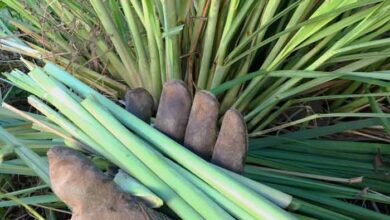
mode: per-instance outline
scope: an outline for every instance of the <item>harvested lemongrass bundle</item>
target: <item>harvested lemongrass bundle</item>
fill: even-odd
[[[90,147],[133,176],[163,199],[166,204],[180,216],[184,218],[231,218],[231,214],[238,218],[243,218],[247,217],[269,219],[293,219],[294,217],[281,209],[246,185],[195,155],[180,145],[90,88],[54,64],[48,63],[43,70],[37,67],[32,70],[27,78],[15,72],[7,75],[9,80],[51,103],[81,131],[97,143]],[[234,210],[229,210],[229,206],[221,206],[214,200],[215,196],[206,194],[211,190],[219,197],[229,201]],[[267,187],[263,192],[269,198],[283,194]],[[163,153],[185,169],[178,171],[164,158]],[[133,134],[123,126],[129,126],[137,135]],[[286,204],[292,200],[290,196],[285,195]],[[243,216],[239,215],[238,209],[242,209]],[[280,201],[281,197],[270,201]],[[189,172],[185,176],[180,172]],[[73,93],[66,86],[78,93]],[[197,187],[204,185],[203,190]],[[84,98],[81,105],[78,103]],[[141,136],[146,142],[136,135]]]
[[[292,176],[300,176],[304,175],[308,178],[315,179],[313,175],[317,175],[322,176],[322,180],[343,183],[351,183],[352,186],[361,190],[367,187],[380,193],[388,194],[390,185],[387,175],[390,170],[383,162],[390,154],[389,144],[380,141],[370,142],[331,140],[324,139],[326,136],[353,130],[362,129],[382,124],[382,121],[376,118],[359,120],[341,123],[334,125],[326,126],[293,132],[275,137],[269,137],[253,139],[250,142],[251,150],[248,157],[249,163],[270,167],[276,169],[281,169]],[[352,179],[356,180],[356,177],[364,177],[357,181],[346,181]],[[326,177],[344,178],[343,182],[339,180]],[[385,117],[389,117],[388,113]],[[289,160],[285,160],[288,156]]]
[[[385,162],[390,154],[390,145],[384,142],[389,140],[372,140],[376,142],[365,142],[341,140],[330,140],[325,137],[339,133],[350,132],[355,130],[374,129],[384,122],[377,118],[372,118],[340,123],[333,125],[301,130],[280,135],[254,139],[250,139],[250,149],[247,161],[250,165],[246,166],[245,175],[251,178],[290,194],[297,198],[326,207],[338,213],[342,213],[346,217],[370,219],[389,219],[379,211],[382,206],[390,204],[389,190],[390,186],[388,175],[390,171]],[[360,204],[368,204],[361,208]],[[353,204],[347,201],[353,201]]]

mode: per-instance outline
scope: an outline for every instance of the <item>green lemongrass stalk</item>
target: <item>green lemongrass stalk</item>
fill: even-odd
[[[12,132],[22,130],[30,130],[31,126],[31,123],[26,122],[18,123],[15,122],[21,122],[21,120],[15,120],[13,124],[11,120],[8,120],[6,121],[10,123],[8,124],[4,123],[3,128],[5,128],[8,132]],[[1,111],[8,110],[7,108],[1,107]],[[23,120],[25,118],[21,117],[19,118],[15,117],[14,119],[21,119]],[[15,113],[10,110],[9,110],[10,112]],[[17,115],[16,112],[15,115]],[[20,116],[19,114],[18,116]]]
[[[369,163],[375,158],[375,154],[371,155],[371,160],[360,159],[358,155],[356,160],[326,156],[328,162],[319,161],[310,163],[304,159],[312,156],[312,160],[324,160],[325,157],[322,157],[316,154],[318,151],[308,154],[307,152],[299,153],[292,152],[290,157],[287,160],[283,155],[286,151],[281,151],[282,155],[278,155],[276,150],[268,150],[265,152],[258,152],[250,153],[248,157],[248,163],[256,164],[273,168],[293,171],[305,173],[309,173],[321,175],[328,175],[345,178],[346,177],[352,178],[358,176],[364,176],[362,184],[359,183],[353,184],[359,188],[361,184],[365,185],[367,180],[378,180],[383,182],[378,185],[389,185],[383,180],[389,170],[384,167],[375,168]],[[351,164],[351,166],[343,165],[345,166],[338,166],[337,163],[347,164]],[[376,187],[370,186],[374,188]]]
[[[256,129],[253,130],[253,132],[257,132],[262,130],[267,126],[272,123],[272,121],[276,119],[279,115],[286,111],[291,105],[292,104],[291,100],[289,100],[287,101],[275,111],[271,114],[270,114],[268,118],[264,120],[261,124],[258,125]],[[273,109],[275,108],[271,108],[269,109]]]
[[[250,152],[256,152],[258,148],[255,147],[259,144],[263,147],[271,147],[279,149],[286,149],[290,148],[295,150],[293,151],[301,151],[312,152],[314,153],[318,151],[335,152],[343,154],[344,153],[352,153],[362,155],[374,155],[379,152],[383,155],[390,155],[390,144],[387,144],[371,142],[370,143],[350,141],[336,141],[317,139],[319,140],[299,140],[291,138],[284,139],[285,142],[282,142],[283,138],[279,139],[275,139],[274,143],[267,144],[266,141],[258,143],[254,143],[259,140],[251,139]],[[261,144],[264,143],[264,145]]]
[[[14,196],[10,195],[4,194],[1,192],[0,191],[0,196],[4,196],[5,197],[16,204],[21,206],[25,208],[35,219],[40,220],[45,220],[37,211],[24,202],[18,198]],[[5,207],[6,205],[5,206],[0,203],[0,207]],[[4,202],[3,203],[4,205]]]
[[[162,1],[164,20],[164,30],[168,35],[165,36],[165,47],[166,69],[167,80],[177,79],[181,79],[180,59],[179,57],[180,49],[178,33],[168,34],[171,30],[177,27],[177,19],[176,4],[177,4],[175,0],[164,0]]]
[[[84,145],[91,146],[86,149],[96,151],[96,149],[99,149],[99,145],[83,132],[68,120],[62,115],[54,110],[39,99],[37,97],[33,96],[29,96],[28,99],[28,103],[49,119],[58,125],[71,134],[71,135],[84,143]]]
[[[208,76],[210,68],[211,59],[214,41],[216,29],[216,27],[218,19],[218,14],[221,3],[221,1],[219,0],[211,0],[211,5],[208,14],[207,25],[206,30],[204,47],[201,61],[197,86],[201,89],[205,89],[207,85]]]
[[[109,88],[104,86],[99,83],[98,83],[94,80],[89,79],[88,77],[81,76],[77,78],[81,79],[80,80],[90,85],[96,89],[100,91],[110,97],[116,98],[120,98],[124,93],[119,93],[117,90]]]
[[[330,113],[326,114],[317,114],[311,115],[301,119],[286,123],[282,125],[278,126],[268,129],[260,131],[253,132],[249,134],[249,137],[256,137],[272,132],[276,131],[295,125],[321,118],[336,117],[374,117],[382,119],[383,118],[390,118],[390,114],[378,113]]]
[[[27,165],[47,184],[50,184],[50,180],[48,167],[48,163],[40,157],[11,134],[6,131],[5,129],[0,126],[0,136],[2,140],[8,144],[13,147],[14,152],[23,160],[24,160]]]
[[[293,78],[288,81],[288,83],[283,84],[277,91],[271,94],[269,98],[268,98],[262,103],[257,106],[249,113],[245,117],[245,121],[253,120],[248,123],[248,128],[252,128],[263,118],[256,115],[263,110],[275,106],[279,101],[291,96],[295,95],[308,89],[317,86],[326,82],[328,82],[337,78],[337,76],[331,76],[329,77],[325,77],[314,79],[293,88],[292,87],[302,78]]]
[[[216,167],[238,181],[250,188],[261,195],[268,199],[282,208],[288,208],[291,204],[293,197],[287,194],[270,187],[259,182],[254,181],[246,177],[233,172],[217,166],[214,167]]]
[[[39,123],[32,123],[32,124],[31,128],[42,132],[50,132],[54,133],[55,132],[63,134],[63,135],[68,137],[72,137],[69,133],[60,127],[48,121],[39,121]],[[59,140],[64,139],[59,136],[58,137],[53,139]],[[70,142],[74,142],[75,144],[79,144],[82,142],[67,141]],[[63,140],[66,141],[68,140]]]
[[[51,133],[47,132],[35,131],[32,132],[28,132],[20,134],[15,134],[14,136],[17,138],[25,139],[29,139],[38,140],[48,138],[53,138],[58,137],[50,132]]]
[[[150,67],[150,72],[152,79],[152,84],[151,93],[156,101],[159,100],[159,96],[161,87],[161,79],[166,79],[165,72],[165,68],[161,68],[164,62],[163,56],[163,52],[158,49],[162,47],[160,41],[159,30],[159,26],[157,28],[155,12],[151,0],[143,0],[142,5],[144,12],[144,25],[147,35],[147,45],[146,49],[149,49]]]
[[[148,68],[147,56],[146,55],[145,50],[141,36],[141,34],[137,24],[136,21],[134,14],[129,1],[125,0],[120,0],[121,4],[123,8],[124,13],[127,20],[128,27],[131,33],[134,43],[138,60],[139,65],[139,69],[142,74],[146,74],[146,75],[150,74]]]
[[[2,196],[0,196],[1,199],[6,195],[10,196],[18,196],[16,195],[31,193],[38,190],[45,189],[49,188],[49,185],[45,184],[37,186],[24,189],[18,190],[12,192],[6,193],[6,194]]]
[[[288,191],[292,194],[309,200],[327,206],[331,210],[333,210],[354,218],[373,219],[387,220],[388,216],[359,206],[345,202],[335,199],[313,193],[307,193],[306,191],[295,188],[288,187],[274,184],[269,184],[272,186],[277,187],[286,191]]]
[[[164,135],[125,110],[118,106],[108,99],[81,82],[57,66],[51,63],[47,63],[44,69],[52,76],[85,97],[92,95],[97,98],[100,103],[110,110],[113,115],[117,118],[125,125],[158,148],[163,153],[167,155],[192,172],[197,176],[230,199],[238,206],[254,217],[260,217],[266,219],[290,219],[295,218],[274,205],[237,181],[208,164],[208,163],[168,137]]]
[[[80,79],[83,79],[89,83],[96,88],[109,94],[114,97],[118,97],[126,92],[127,88],[126,86],[106,76],[100,74],[90,69],[78,64],[73,62],[70,60],[60,56],[55,55],[55,54],[35,45],[28,43],[28,45],[23,44],[11,43],[13,44],[8,43],[7,39],[4,40],[0,39],[0,49],[12,52],[16,51],[21,54],[26,56],[35,58],[36,59],[51,60],[55,58],[56,62],[67,68]],[[36,36],[39,38],[42,36]],[[13,41],[14,37],[11,38]]]
[[[312,204],[299,199],[294,199],[293,202],[293,210],[296,210],[302,213],[310,215],[320,219],[341,220],[353,220],[353,218],[341,214],[322,207],[315,205]]]
[[[4,144],[3,146],[0,145],[3,148],[0,151],[0,163],[2,163],[6,157],[7,157],[13,154],[13,147],[8,144]]]
[[[70,71],[74,74],[81,77],[85,75],[85,77],[94,82],[99,82],[100,84],[98,85],[106,86],[104,87],[115,89],[118,93],[123,94],[125,93],[128,88],[128,87],[124,85],[119,82],[112,79],[104,75],[102,75],[90,69],[76,63],[72,63],[70,60],[57,56],[55,57],[58,62],[64,66],[68,67],[69,71]],[[40,51],[41,51],[42,48],[40,48],[34,47]]]
[[[108,166],[112,164],[112,163],[109,162],[100,158],[101,157],[97,157],[95,158],[91,158],[91,159],[95,164],[96,166],[102,170],[106,170]],[[14,159],[5,161],[3,162],[8,165],[27,166],[26,165],[23,160],[19,159]],[[47,160],[47,157],[45,156],[41,157],[46,160]],[[35,175],[36,177],[36,174]]]
[[[24,112],[19,110],[8,104],[4,102],[2,103],[2,107],[12,111],[21,116],[27,120],[28,120],[39,125],[39,126],[44,128],[46,130],[72,143],[73,143],[74,146],[82,146],[84,145],[77,140],[52,127],[45,123],[38,120]],[[32,134],[35,136],[36,136],[36,134]],[[80,150],[82,149],[77,149]]]
[[[271,136],[259,139],[251,139],[249,144],[251,150],[259,149],[265,147],[269,147],[292,141],[301,140],[305,140],[313,138],[317,138],[323,136],[344,132],[346,130],[353,130],[365,128],[372,126],[380,125],[380,121],[375,118],[368,119],[358,120],[347,122],[343,122],[333,125],[326,126],[309,129],[303,129],[299,131],[283,134],[275,137]],[[386,149],[386,147],[381,147],[376,144],[370,144],[366,147],[373,146],[369,149],[375,152],[375,148],[380,148],[381,151]],[[338,147],[342,147],[345,145],[338,145]],[[356,149],[361,149],[360,147]]]
[[[328,60],[327,63],[330,64],[341,62],[344,62],[354,60],[358,60],[366,58],[379,58],[388,57],[390,56],[390,52],[385,51],[381,52],[375,51],[376,52],[371,52],[355,54],[341,56],[333,58]]]
[[[12,201],[14,200],[8,201],[1,201],[0,204],[0,208],[4,207],[8,207],[18,205],[20,205],[21,202],[27,205],[35,205],[40,204],[51,203],[60,201],[57,196],[54,195],[54,194],[51,194],[47,195],[42,195],[27,197],[18,198],[18,201]]]
[[[384,187],[390,187],[390,185],[382,180],[386,177],[386,170],[381,170],[378,172],[374,172],[373,170],[365,169],[342,167],[338,167],[334,165],[330,164],[311,164],[310,162],[300,161],[285,161],[285,159],[271,158],[260,156],[248,156],[248,163],[256,164],[264,166],[272,167],[276,169],[293,170],[293,171],[306,173],[309,172],[313,174],[324,175],[328,175],[340,177],[352,177],[361,175],[365,177],[361,183],[356,183],[351,186],[361,189],[367,187],[382,193],[387,193],[390,191]],[[351,161],[341,161],[347,163]]]
[[[192,208],[155,174],[148,168],[136,157],[118,140],[91,115],[76,101],[65,91],[58,87],[59,83],[55,81],[38,68],[36,68],[31,72],[29,73],[34,80],[48,92],[43,97],[59,109],[61,109],[62,113],[67,117],[89,136],[94,138],[96,142],[100,145],[100,149],[93,149],[99,152],[103,151],[103,155],[115,163],[124,170],[136,178],[145,185],[162,198],[163,198],[167,205],[173,209],[179,216],[186,217],[190,217],[196,219],[202,217]]]
[[[311,2],[306,0],[305,1],[301,1],[295,10],[291,18],[289,18],[289,22],[287,24],[285,28],[286,29],[293,27],[294,27],[305,14],[306,11],[310,8]],[[271,51],[262,65],[262,68],[265,68],[269,66],[271,62],[275,59],[283,48],[283,46],[286,42],[291,34],[292,33],[288,33],[285,35],[280,37]]]
[[[311,145],[306,145],[300,146],[297,144],[295,144],[295,148],[290,151],[305,153],[311,153],[319,155],[327,156],[344,159],[350,159],[363,161],[367,162],[368,161],[372,161],[374,155],[370,154],[366,154],[368,155],[356,153],[350,153],[338,152],[336,156],[334,151],[332,151],[324,149],[313,148],[311,149],[307,147]],[[280,146],[272,147],[279,150],[287,150],[285,146],[281,145],[283,146]],[[253,151],[257,153],[260,151]],[[380,154],[386,154],[384,153],[380,152],[382,153]],[[328,142],[331,143],[333,142]]]
[[[203,0],[199,0],[197,3],[195,8],[197,8],[195,15],[196,19],[193,21],[193,25],[192,36],[189,32],[189,50],[188,54],[189,56],[187,64],[187,72],[186,72],[188,84],[193,86],[194,82],[194,72],[196,68],[195,57],[195,52],[199,43],[202,32],[203,27],[205,24],[205,20],[202,18],[206,17],[207,11],[208,13],[209,6],[210,1]],[[191,94],[193,94],[193,89],[191,86],[190,89]]]
[[[260,20],[263,9],[264,6],[265,8],[266,1],[260,1],[255,5],[256,9],[250,14],[251,19],[248,24],[246,29],[242,30],[242,39],[240,39],[240,42],[246,40],[247,36],[254,32],[255,29],[259,20]],[[234,102],[237,95],[240,91],[240,87],[238,86],[234,88],[229,90],[226,94],[221,103],[221,108],[222,112],[229,108]],[[237,74],[236,73],[234,78],[236,78],[247,74],[251,64],[253,57],[254,56],[249,56],[245,59],[246,60],[241,62],[241,68],[240,66],[239,71]],[[258,39],[252,39],[252,43],[253,43]],[[225,68],[226,73],[229,70]]]
[[[381,72],[373,72],[369,74],[366,72],[358,72],[347,70],[340,70],[333,72],[316,71],[302,70],[281,70],[271,71],[259,70],[248,74],[244,76],[238,77],[232,80],[226,82],[210,90],[213,94],[218,95],[222,94],[223,92],[227,91],[235,86],[242,84],[251,80],[258,77],[276,77],[293,78],[297,77],[304,78],[324,78],[333,76],[339,78],[344,79],[348,79],[352,77],[365,77],[368,79],[373,79],[390,80],[389,74]],[[385,87],[390,85],[386,83],[382,85]],[[315,97],[307,97],[310,98],[317,98]]]
[[[344,13],[343,17],[344,18],[339,21],[332,24],[320,31],[313,35],[299,46],[295,49],[297,50],[304,47],[309,45],[325,37],[327,38],[330,36],[332,36],[339,31],[349,27],[356,23],[361,21],[363,19],[375,9],[376,8],[372,7],[356,12],[358,13],[347,15]],[[346,50],[340,50],[341,53]]]
[[[138,17],[138,18],[143,25],[145,25],[144,17],[144,13],[142,9],[141,2],[140,2],[136,0],[130,0],[131,3]]]
[[[41,156],[44,156],[50,148],[54,147],[55,146],[65,145],[65,142],[60,142],[46,141],[41,144],[37,144],[23,143],[27,146],[33,151],[37,154]]]
[[[356,153],[346,153],[334,150],[333,154],[331,150],[318,148],[308,149],[308,146],[303,147],[292,144],[284,144],[270,149],[264,149],[264,151],[252,151],[248,157],[248,161],[256,160],[257,162],[262,163],[261,159],[267,158],[274,161],[283,161],[282,157],[284,153],[289,153],[296,158],[290,160],[282,163],[284,163],[307,164],[311,163],[306,159],[311,157],[317,160],[322,160],[327,159],[328,163],[326,162],[317,161],[310,164],[309,167],[316,167],[321,168],[322,166],[331,167],[333,166],[332,170],[344,170],[354,172],[350,175],[365,175],[378,176],[385,175],[386,167],[377,164],[371,165],[372,161],[377,159],[378,152],[381,152],[379,148],[373,149],[373,153],[369,152],[368,154]],[[351,167],[344,165],[349,163],[354,162]],[[384,153],[379,153],[384,156],[389,154],[384,151]],[[342,165],[336,165],[338,160]],[[329,144],[339,144],[330,142]],[[338,155],[333,155],[336,151]],[[327,169],[323,171],[327,174]]]
[[[360,87],[362,83],[358,82],[353,82],[342,92],[345,93],[352,93],[358,89]],[[337,110],[338,106],[339,108],[340,106],[346,99],[339,99],[332,102],[331,107],[333,109]]]
[[[116,119],[98,103],[92,98],[92,97],[88,97],[82,101],[81,105],[97,119],[109,131],[125,146],[157,175],[185,200],[206,219],[216,219],[220,218],[225,219],[230,219],[231,217],[205,194],[200,191],[195,185],[185,178],[178,172],[171,168],[169,164],[164,160],[163,155],[156,151],[140,138],[133,134]]]
[[[373,112],[378,113],[383,113],[383,112],[380,107],[376,101],[373,97],[368,97],[369,101],[370,104],[373,111]],[[389,119],[384,118],[380,118],[380,119],[385,130],[389,135],[390,133],[390,123]],[[369,94],[368,88],[368,86],[366,89]]]
[[[28,45],[18,43],[11,40],[4,39],[0,39],[0,48],[4,50],[9,51],[11,52],[16,50],[21,52],[21,53],[34,58],[41,59],[42,57],[42,55],[37,51],[27,46]]]
[[[158,208],[162,206],[164,201],[152,192],[146,187],[135,179],[127,174],[123,171],[119,170],[115,176],[113,180],[121,189],[123,191],[143,200],[149,207],[154,208]]]
[[[290,67],[293,69],[301,69],[306,63],[310,61],[310,59],[316,55],[318,53],[332,41],[335,36],[336,35],[331,35],[323,39],[313,48],[304,55],[301,57],[296,57],[297,61],[294,66]]]
[[[374,170],[374,166],[372,163],[368,162],[357,161],[351,160],[344,160],[340,159],[314,155],[308,154],[303,154],[299,153],[282,151],[272,150],[264,150],[264,152],[262,152],[262,156],[266,156],[271,158],[280,159],[288,159],[289,157],[293,158],[292,161],[297,161],[308,162],[313,161],[313,164],[318,164],[331,165],[343,167],[353,168],[365,170]],[[377,167],[378,171],[379,171],[383,168]]]
[[[118,53],[122,59],[127,70],[129,74],[123,75],[124,79],[127,83],[133,87],[139,87],[143,85],[147,83],[145,78],[143,82],[138,74],[138,69],[133,59],[127,50],[126,44],[124,43],[115,27],[115,25],[112,20],[104,4],[101,0],[92,0],[90,1],[101,21],[105,29],[109,35]],[[147,77],[146,75],[143,77]]]
[[[14,37],[6,39],[8,38],[6,37],[12,35],[12,31],[8,28],[2,20],[0,20],[0,37],[3,39],[11,40],[19,45],[23,45],[27,46],[23,41],[18,38]],[[3,14],[1,15],[10,16],[10,15],[8,12],[7,14],[5,10],[0,12]]]
[[[292,100],[293,103],[297,103],[314,101],[319,100],[335,99],[344,98],[351,98],[372,97],[377,97],[390,96],[390,93],[386,92],[379,92],[377,93],[359,94],[352,94],[334,95],[321,96],[311,97],[300,98],[298,99]]]
[[[109,0],[108,3],[108,7],[111,12],[112,18],[115,25],[116,26],[121,37],[124,41],[124,42],[128,42],[130,41],[130,37],[126,31],[127,31],[126,26],[127,28],[126,21],[122,12],[119,1],[115,0]]]
[[[361,43],[356,43],[349,46],[347,46],[337,50],[336,53],[338,54],[342,54],[352,52],[356,50],[364,48],[365,49],[370,49],[383,46],[387,46],[390,45],[390,38],[386,38],[382,39],[374,40],[373,41]]]
[[[0,173],[3,174],[17,175],[32,176],[37,176],[37,174],[32,168],[25,166],[20,166],[4,163],[6,162],[2,162],[0,165]]]
[[[359,98],[349,103],[339,107],[339,108],[333,110],[342,113],[347,113],[349,112],[354,113],[359,111],[367,107],[370,107],[369,100],[370,99],[364,98]],[[385,98],[383,96],[376,101],[381,101]]]
[[[189,180],[205,193],[208,195],[222,207],[235,217],[237,219],[255,219],[240,208],[238,207],[224,196],[204,182],[192,174],[173,162],[168,159],[167,160],[175,169],[176,170],[187,179]]]
[[[223,33],[221,39],[220,45],[218,47],[218,51],[216,52],[215,69],[211,83],[211,88],[213,88],[221,83],[225,77],[226,69],[223,65],[224,60],[226,55],[229,44],[236,33],[242,24],[243,21],[247,14],[253,6],[254,0],[247,0],[238,13],[233,22],[229,19],[232,19],[234,11],[236,12],[237,2],[233,1],[230,2],[229,11],[228,10],[227,20],[225,24]]]
[[[262,167],[258,167],[258,169],[262,169],[263,170],[268,171],[285,174],[295,176],[304,177],[312,179],[323,180],[331,182],[346,183],[351,184],[355,183],[359,183],[363,181],[363,177],[347,178],[349,179],[344,178],[340,178],[336,177],[326,176],[311,174],[303,173],[288,171],[281,170],[269,168]]]
[[[286,174],[268,171],[260,169],[258,166],[247,166],[245,169],[245,175],[251,177],[255,176],[255,179],[261,181],[266,181],[270,183],[282,184],[288,186],[297,188],[301,188],[312,191],[324,192],[329,193],[333,193],[335,198],[342,198],[345,196],[355,199],[363,199],[381,202],[389,205],[390,199],[388,196],[375,192],[368,191],[364,193],[360,190],[348,186],[354,186],[352,185],[340,185],[333,183],[329,183],[322,181],[295,176],[293,176]],[[303,170],[308,170],[305,166]]]
[[[363,190],[368,187],[369,188],[376,192],[387,194],[389,193],[388,187],[390,187],[389,183],[387,183],[382,180],[387,178],[385,172],[375,172],[368,170],[354,169],[350,169],[343,167],[340,168],[333,165],[328,165],[316,164],[312,165],[308,163],[296,161],[288,162],[283,162],[283,160],[274,159],[270,159],[266,157],[257,157],[256,160],[248,159],[248,162],[259,165],[272,167],[276,169],[280,169],[291,170],[304,173],[310,172],[312,174],[334,176],[343,178],[346,177],[352,177],[362,175],[365,177],[362,182],[350,185],[351,187]],[[360,194],[358,192],[353,195],[338,195],[334,197],[346,198],[344,197],[350,198],[357,199],[355,198],[367,199],[384,203],[389,203],[389,199],[384,196],[375,197],[373,194],[361,196],[355,196]]]

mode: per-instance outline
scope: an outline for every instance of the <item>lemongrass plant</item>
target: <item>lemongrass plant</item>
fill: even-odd
[[[132,88],[142,86],[151,92],[157,102],[163,82],[172,79],[184,79],[192,90],[203,89],[216,90],[226,82],[243,77],[258,70],[267,72],[244,83],[233,83],[217,97],[221,100],[222,111],[234,106],[244,114],[250,130],[258,132],[268,128],[285,110],[298,106],[308,106],[308,102],[288,103],[288,99],[299,96],[328,95],[354,95],[387,92],[390,84],[355,76],[348,76],[341,78],[315,76],[308,78],[292,74],[297,70],[338,72],[371,71],[388,70],[389,46],[390,42],[386,34],[389,30],[389,2],[385,0],[361,0],[322,1],[306,0],[295,1],[213,0],[166,0],[162,1],[142,0],[97,0],[83,1],[73,0],[62,2],[48,0],[28,1],[4,0],[12,15],[18,15],[20,19],[6,17],[1,20],[31,37],[22,39],[45,58],[65,67],[83,81],[114,97],[120,97],[124,91],[123,86],[111,82],[110,78],[119,80]],[[329,104],[328,113],[347,113],[360,111],[369,105],[374,107],[386,97],[379,96],[369,100],[363,97],[346,98],[326,100]],[[270,73],[278,70],[292,70],[276,76]],[[9,50],[17,50],[17,47],[1,44]],[[335,118],[344,118],[341,114]]]

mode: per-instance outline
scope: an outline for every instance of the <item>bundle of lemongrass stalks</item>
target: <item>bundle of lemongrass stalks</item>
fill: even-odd
[[[291,206],[292,197],[274,189],[250,180],[213,165],[205,161],[149,125],[140,120],[72,76],[54,64],[49,63],[43,68],[35,67],[26,75],[17,70],[5,75],[13,83],[35,95],[28,98],[29,103],[51,120],[64,131],[70,134],[82,144],[78,145],[85,150],[102,156],[133,176],[157,195],[180,217],[188,219],[229,219],[233,218],[246,219],[294,219],[295,217],[282,209]],[[38,98],[43,99],[53,105],[58,111],[47,105]]]
[[[13,212],[9,207],[16,206],[22,206],[36,219],[45,219],[31,205],[38,205],[48,210],[55,209],[59,211],[67,212],[61,208],[66,208],[55,195],[50,192],[49,175],[49,170],[47,161],[44,156],[51,147],[58,145],[65,145],[67,141],[55,134],[51,128],[54,126],[44,116],[17,110],[14,112],[15,109],[9,110],[0,106],[0,183],[1,187],[0,198],[0,215],[4,218],[15,218],[18,216],[12,216]],[[22,189],[17,190],[21,185],[24,185]],[[32,178],[39,175],[40,179]],[[70,140],[68,146],[73,146]]]
[[[325,126],[309,129],[302,129],[298,131],[279,135],[253,139],[250,140],[250,150],[245,171],[246,176],[311,203],[313,202],[345,216],[336,219],[344,219],[349,217],[367,219],[389,219],[381,213],[389,213],[387,208],[390,203],[390,180],[388,176],[390,169],[387,163],[390,153],[389,135],[384,131],[384,139],[373,136],[365,137],[368,142],[352,140],[347,140],[346,132],[362,134],[370,129],[378,135],[381,131],[382,121],[387,119],[369,118],[339,123],[335,125]],[[342,140],[336,140],[336,134],[343,134]],[[329,139],[332,134],[333,138]]]
[[[23,113],[35,120],[39,121],[39,124],[32,123],[24,119],[13,112],[0,106],[0,142],[1,152],[0,156],[1,158],[0,173],[5,174],[15,174],[30,175],[35,172],[27,167],[19,166],[21,161],[19,160],[10,160],[7,158],[14,158],[14,153],[15,154],[30,167],[36,167],[44,182],[48,182],[49,178],[47,166],[47,162],[43,160],[38,155],[44,153],[51,147],[60,144],[65,144],[59,137],[44,129],[43,126],[48,124],[46,119],[40,115]]]

